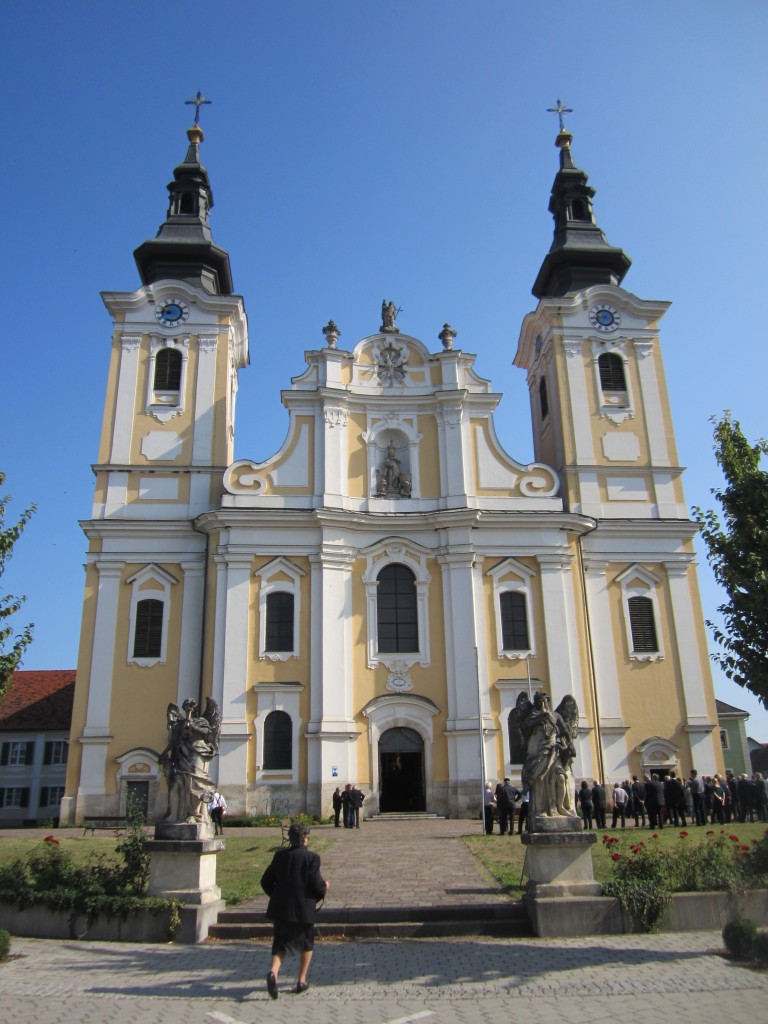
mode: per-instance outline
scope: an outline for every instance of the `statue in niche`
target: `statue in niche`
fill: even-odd
[[[396,498],[410,497],[412,488],[412,475],[408,473],[401,473],[401,463],[397,456],[394,441],[390,441],[387,448],[387,453],[384,464],[383,469],[377,471],[376,497]]]
[[[577,817],[575,802],[575,786],[572,769],[572,764],[576,754],[575,742],[578,732],[578,709],[575,699],[569,695],[565,696],[556,710],[552,712],[548,695],[539,690],[531,701],[525,693],[519,696],[516,706],[519,724],[526,750],[526,756],[522,771],[523,786],[530,791],[531,808],[529,813],[533,824],[537,816],[556,817]]]
[[[191,698],[184,701],[181,710],[172,702],[167,709],[168,742],[159,759],[168,784],[168,807],[164,820],[171,823],[209,823],[208,802],[215,789],[208,770],[210,762],[219,752],[220,727],[221,721],[218,706],[209,696],[205,710],[201,715],[198,702]]]
[[[399,333],[399,329],[395,328],[395,321],[400,309],[396,307],[394,301],[390,301],[382,300],[382,324],[380,330],[383,333]]]

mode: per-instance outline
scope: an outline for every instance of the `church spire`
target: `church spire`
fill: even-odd
[[[184,161],[175,168],[173,181],[168,184],[169,202],[167,217],[154,239],[147,240],[135,250],[134,256],[143,284],[150,284],[163,279],[182,280],[199,287],[212,294],[232,294],[233,287],[228,253],[213,242],[209,222],[209,212],[213,205],[213,197],[206,169],[201,162],[199,148],[205,137],[199,125],[200,103],[207,103],[198,92],[196,100],[188,101],[196,104],[195,123],[187,132],[189,144]]]
[[[565,128],[562,114],[572,112],[558,101],[556,108],[550,108],[550,112],[557,113],[560,120],[560,128],[555,143],[560,151],[560,167],[553,184],[549,207],[555,221],[554,241],[544,260],[532,289],[533,294],[538,298],[549,296],[556,297],[597,284],[619,285],[631,264],[630,259],[621,249],[611,246],[595,221],[592,205],[595,190],[588,185],[588,176],[574,164],[571,148],[572,136]]]

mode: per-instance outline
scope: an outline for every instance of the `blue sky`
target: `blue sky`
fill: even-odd
[[[0,589],[29,596],[21,620],[37,626],[25,668],[73,667],[77,652],[86,542],[77,522],[89,516],[110,345],[110,322],[98,292],[133,289],[140,284],[131,253],[165,218],[167,180],[184,153],[192,109],[183,103],[199,89],[214,102],[203,110],[204,157],[214,189],[213,237],[230,252],[236,291],[244,296],[250,324],[251,366],[240,375],[236,456],[261,460],[280,447],[288,424],[278,393],[304,368],[303,351],[323,344],[321,328],[331,317],[340,325],[345,349],[377,328],[383,296],[403,307],[397,324],[432,347],[445,320],[458,330],[457,346],[477,354],[476,370],[504,394],[496,422],[501,442],[520,461],[531,460],[532,446],[525,375],[512,365],[521,320],[536,304],[529,291],[553,234],[547,199],[557,166],[556,119],[545,111],[559,95],[570,104],[574,160],[591,176],[599,225],[634,261],[623,284],[642,298],[672,300],[661,338],[688,501],[707,506],[718,475],[711,448],[711,415],[730,408],[751,439],[765,434],[765,333],[758,306],[765,293],[765,201],[768,5],[762,0],[619,3],[501,0],[335,0],[200,0],[118,3],[40,0],[3,6],[6,45],[0,75],[3,104],[3,292],[9,305],[2,354],[4,434],[0,457],[14,512],[35,501],[39,509],[18,547]],[[717,696],[750,712],[749,734],[768,742],[768,716],[756,699],[716,674]],[[700,574],[706,615],[712,615],[721,599],[702,554]]]

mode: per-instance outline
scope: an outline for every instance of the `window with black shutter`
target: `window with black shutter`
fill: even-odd
[[[635,652],[658,652],[658,644],[655,624],[653,603],[651,599],[646,597],[636,596],[629,598],[628,602],[632,641],[632,647]]]
[[[523,593],[508,591],[501,594],[500,603],[503,650],[528,650],[530,646],[528,634],[526,599]]]
[[[539,383],[539,393],[541,417],[543,421],[548,416],[548,400],[546,380],[542,377]]]
[[[273,711],[268,714],[264,723],[264,746],[263,769],[268,770],[284,770],[292,768],[292,724],[290,715],[283,711]]]
[[[181,384],[182,356],[179,350],[171,348],[163,348],[156,352],[154,374],[154,390],[165,392],[179,391]]]
[[[598,364],[601,387],[604,392],[627,392],[623,359],[615,353],[604,353],[599,357]]]
[[[272,652],[292,652],[294,648],[294,595],[283,591],[276,591],[268,594],[266,602],[266,625],[265,650]]]
[[[164,607],[163,602],[155,599],[146,599],[138,602],[136,609],[136,619],[133,658],[152,658],[161,656],[163,616]]]
[[[378,576],[377,599],[377,622],[378,652],[383,653],[400,653],[417,652],[419,648],[416,587],[414,574],[408,567],[400,564],[393,564],[385,567]]]

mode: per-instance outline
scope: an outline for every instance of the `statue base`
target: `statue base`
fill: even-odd
[[[577,816],[549,816],[541,814],[535,814],[532,819],[530,832],[535,833],[562,834],[583,833],[583,820]]]
[[[181,903],[181,926],[175,941],[189,943],[203,942],[208,936],[208,930],[225,906],[220,889],[216,884],[216,854],[224,848],[224,841],[213,837],[213,825],[208,822],[194,823],[161,823],[155,826],[155,839],[147,841],[146,848],[150,855],[149,885],[147,895],[176,900]]]
[[[540,831],[524,833],[521,837],[522,843],[527,847],[524,870],[527,875],[526,900],[559,897],[598,896],[602,894],[602,886],[594,880],[591,848],[597,838],[594,832],[585,832],[579,818],[543,818],[551,825],[557,821],[563,824]],[[539,817],[534,818],[534,824],[538,826]],[[577,830],[569,823],[575,823]]]

